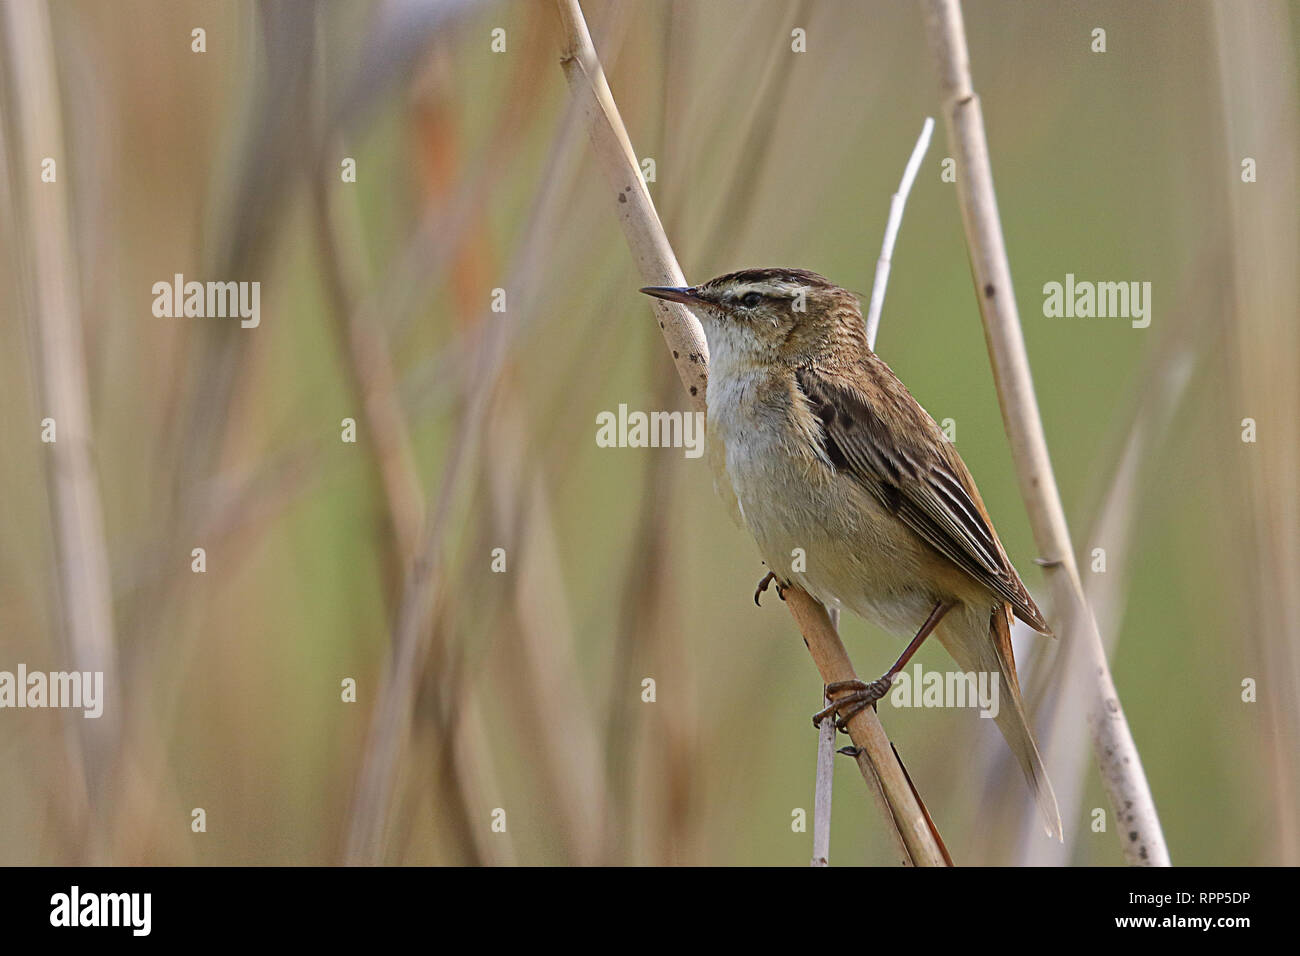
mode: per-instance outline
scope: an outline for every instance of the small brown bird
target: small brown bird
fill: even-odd
[[[1021,766],[1052,836],[1062,834],[1056,800],[1025,716],[1009,635],[1013,614],[1043,635],[1051,632],[1003,549],[968,469],[934,422],[885,363],[869,348],[857,297],[817,274],[799,269],[771,268],[728,273],[695,287],[646,287],[641,292],[689,306],[701,319],[711,353],[707,399],[708,445],[722,495],[738,504],[738,516],[756,540],[770,570],[782,584],[795,583],[829,607],[843,606],[911,643],[880,680],[828,686],[833,703],[813,720],[835,714],[838,726],[880,698],[928,635],[934,633],[963,671],[996,675],[1011,700],[1000,704],[995,719]],[[796,571],[791,555],[804,556]]]

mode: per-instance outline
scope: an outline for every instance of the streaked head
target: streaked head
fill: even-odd
[[[768,360],[804,361],[832,348],[843,348],[847,338],[866,341],[857,297],[814,272],[789,268],[750,269],[726,274],[694,287],[644,287],[642,293],[687,305],[700,318],[715,359],[747,354]]]

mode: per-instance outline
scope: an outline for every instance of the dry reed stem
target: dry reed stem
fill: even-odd
[[[1128,424],[1123,449],[1084,540],[1095,545],[1105,543],[1107,573],[1086,576],[1084,593],[1093,612],[1109,658],[1115,653],[1128,595],[1129,567],[1133,559],[1135,530],[1142,517],[1144,499],[1158,486],[1147,477],[1155,451],[1177,414],[1191,381],[1199,355],[1203,353],[1209,324],[1223,309],[1207,251],[1200,267],[1192,271],[1201,278],[1182,292],[1174,314],[1187,317],[1177,328],[1167,326],[1138,378],[1144,383],[1136,411]],[[1088,728],[1069,718],[1086,707],[1090,686],[1076,674],[1062,680],[1065,660],[1058,658],[1052,668],[1046,667],[1045,643],[1036,643],[1037,660],[1030,664],[1033,689],[1026,696],[1038,701],[1040,750],[1051,777],[1063,817],[1077,816],[1082,806],[1088,765]],[[1062,845],[1042,840],[1034,820],[1023,819],[1016,862],[1030,866],[1062,865],[1071,861],[1080,830],[1066,827]]]
[[[1273,812],[1271,833],[1278,863],[1294,866],[1300,861],[1300,767],[1296,743],[1300,736],[1300,521],[1300,382],[1295,372],[1300,339],[1295,305],[1300,296],[1296,265],[1300,258],[1300,234],[1296,227],[1300,149],[1293,14],[1280,2],[1236,4],[1213,3],[1212,16],[1223,126],[1223,164],[1228,223],[1230,345],[1225,354],[1232,386],[1230,426],[1247,417],[1257,420],[1258,440],[1247,445],[1230,432],[1231,451],[1223,455],[1239,469],[1240,482],[1230,493],[1242,506],[1244,554],[1238,631],[1267,680],[1259,683]],[[1240,181],[1241,164],[1248,155],[1258,163],[1258,182]]]
[[[891,197],[889,212],[880,255],[878,259],[865,323],[868,345],[874,352],[883,309],[883,305],[892,263],[893,252],[901,225],[907,200],[929,146],[934,124],[932,117],[927,117],[906,166],[898,189]]]
[[[907,201],[928,148],[933,130],[934,120],[927,116],[904,170],[898,190],[892,195],[880,254],[878,258],[865,323],[868,346],[874,351],[896,243]],[[819,737],[816,784],[813,865],[828,865],[831,794],[833,775],[834,732],[823,727]],[[839,610],[829,609],[830,622],[838,632]],[[872,776],[869,780],[879,786],[879,781]],[[822,707],[830,704],[824,697]]]
[[[354,397],[362,411],[362,435],[378,478],[386,511],[391,570],[400,580],[414,559],[423,519],[423,507],[409,426],[398,395],[391,351],[384,327],[373,316],[359,308],[360,290],[366,285],[362,257],[348,245],[348,237],[361,235],[356,208],[337,188],[332,169],[319,172],[313,183],[313,197],[324,278],[339,335],[343,362],[349,373]],[[486,753],[482,726],[469,719],[450,728],[457,739],[448,745],[459,772],[455,774],[456,797],[467,812],[481,805],[477,798],[484,788],[475,782],[484,775],[481,756]],[[497,859],[497,850],[504,849],[503,860],[513,859],[508,840],[488,840],[477,827],[467,835],[479,860]],[[472,714],[482,711],[477,690],[467,687],[456,704]]]
[[[650,716],[635,689],[647,673],[655,673],[658,684],[686,687],[690,682],[684,644],[689,638],[679,622],[681,579],[675,572],[671,553],[672,531],[661,515],[676,513],[678,463],[666,455],[644,455],[640,504],[616,610],[610,619],[619,624],[610,671],[605,724],[605,764],[610,793],[607,833],[619,837],[607,840],[605,863],[628,863],[634,858],[633,833],[640,835],[640,846],[653,849],[660,855],[650,862],[670,863],[683,862],[673,849],[692,845],[688,830],[700,819],[691,803],[700,747],[698,719],[691,694],[683,693],[675,707],[658,709]],[[674,400],[680,387],[674,372],[656,356],[652,372],[658,408]],[[636,799],[644,806],[657,803],[664,811],[656,815],[640,814]],[[653,782],[653,788],[635,786],[638,779]],[[649,746],[637,746],[637,732]],[[624,821],[638,823],[630,829]]]
[[[432,643],[432,623],[441,612],[447,592],[453,587],[446,579],[443,550],[455,516],[452,510],[488,436],[489,411],[501,380],[510,338],[517,333],[524,311],[518,308],[496,315],[486,312],[474,326],[477,338],[465,379],[465,405],[433,507],[429,508],[416,559],[407,574],[394,631],[393,650],[376,705],[352,808],[346,858],[351,863],[374,863],[381,857],[389,829],[389,820],[400,769],[398,761],[406,749],[417,686]],[[557,169],[570,140],[561,135],[556,137],[541,188],[535,198],[511,267],[502,284],[516,301],[526,301],[539,273],[546,235],[542,226],[559,216],[560,202]],[[539,686],[550,686],[550,678],[530,671],[529,677],[539,676]]]
[[[830,842],[836,729],[834,720],[824,720],[818,731],[818,739],[815,781],[814,800],[813,851],[811,865],[815,867],[829,865]],[[838,628],[837,613],[831,613],[832,626]],[[827,707],[831,702],[823,694],[821,707]]]
[[[347,246],[348,237],[361,235],[358,209],[341,194],[333,169],[316,174],[312,185],[317,234],[322,260],[322,274],[340,338],[342,356],[352,390],[362,414],[362,435],[381,486],[398,569],[404,570],[415,557],[419,533],[425,516],[408,423],[400,402],[386,329],[360,308],[359,290],[366,285],[361,256]]]
[[[1001,409],[1028,515],[1038,547],[1048,563],[1044,571],[1053,595],[1052,623],[1071,659],[1071,673],[1088,673],[1092,684],[1088,721],[1102,780],[1115,813],[1125,858],[1134,865],[1169,865],[1169,856],[1148,782],[1110,674],[1104,648],[1082,588],[1064,512],[1050,462],[1015,301],[1009,265],[997,207],[980,103],[973,89],[961,10],[956,0],[929,0],[926,7],[927,28],[938,69],[948,138],[957,161],[959,199],[974,278]]]
[[[601,771],[599,735],[593,707],[582,690],[581,670],[561,570],[565,564],[556,535],[550,490],[544,477],[529,473],[526,395],[505,374],[493,407],[493,427],[485,438],[485,453],[492,465],[486,480],[499,531],[513,531],[512,564],[514,578],[513,599],[520,651],[508,679],[519,680],[533,706],[532,722],[540,743],[538,757],[560,813],[564,840],[577,864],[592,865],[601,861],[609,804],[605,778]],[[540,178],[544,184],[529,215],[530,231],[515,261],[508,286],[517,301],[527,301],[544,272],[542,253],[547,232],[539,226],[561,218],[568,171],[576,169],[581,140],[576,109],[568,109],[560,124]]]
[[[443,547],[451,526],[453,506],[481,444],[490,400],[500,372],[511,324],[503,320],[486,324],[472,359],[464,413],[451,447],[433,509],[429,510],[416,558],[408,570],[393,632],[393,647],[373,715],[351,815],[345,860],[354,864],[377,863],[383,854],[399,769],[399,759],[406,749],[417,688],[433,639],[433,624],[443,600],[439,590],[445,587]]]
[[[37,346],[41,415],[55,420],[56,440],[46,446],[49,495],[53,514],[59,610],[72,669],[103,674],[103,716],[96,720],[79,720],[66,736],[75,754],[72,765],[82,775],[91,814],[90,863],[110,842],[103,813],[109,796],[107,784],[118,754],[122,699],[114,629],[111,585],[101,501],[93,455],[93,427],[90,410],[75,253],[70,231],[67,192],[72,170],[64,147],[54,49],[48,7],[40,3],[4,4],[4,38],[14,84],[17,140],[14,151],[23,200],[22,215],[30,245],[30,269],[34,277],[30,317]],[[43,156],[53,156],[59,164],[56,184],[38,180]]]
[[[493,464],[487,478],[498,534],[516,529],[508,548],[515,585],[512,590],[518,643],[514,660],[532,708],[531,730],[540,742],[539,757],[559,811],[566,845],[579,865],[600,863],[608,800],[599,757],[601,749],[591,706],[582,688],[572,620],[560,571],[564,566],[545,478],[528,470],[524,396],[508,386],[494,409],[498,425],[488,437],[488,455]]]
[[[595,51],[578,0],[556,0],[562,28],[563,53],[561,63],[573,96],[579,101],[588,120],[593,149],[617,197],[617,214],[640,274],[647,284],[685,285],[685,281],[639,171],[638,163]],[[944,858],[926,817],[890,745],[874,709],[868,708],[849,721],[850,735],[881,784],[890,809],[890,818],[901,833],[912,862],[918,865],[945,866]],[[695,408],[703,410],[708,366],[707,344],[698,321],[683,306],[655,300],[655,310],[669,348],[674,354],[678,372]],[[850,660],[823,606],[797,587],[785,590],[786,600],[825,683],[856,679]]]
[[[593,149],[617,197],[617,214],[637,267],[647,284],[684,286],[686,281],[666,236],[591,41],[590,35],[577,0],[557,0],[564,46],[561,64],[571,91],[588,123]],[[708,346],[701,326],[684,306],[655,298],[652,304],[693,410],[704,411],[708,364]]]

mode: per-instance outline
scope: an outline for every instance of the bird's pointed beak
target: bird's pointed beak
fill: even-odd
[[[638,291],[657,298],[689,305],[701,302],[702,298],[693,287],[643,287]]]

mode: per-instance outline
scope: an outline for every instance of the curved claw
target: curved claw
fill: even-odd
[[[775,582],[776,589],[778,596],[784,601],[784,591],[787,586],[778,580],[774,572],[768,571],[759,582],[754,593],[754,601],[756,605],[761,607],[760,595],[766,592],[769,585]]]

